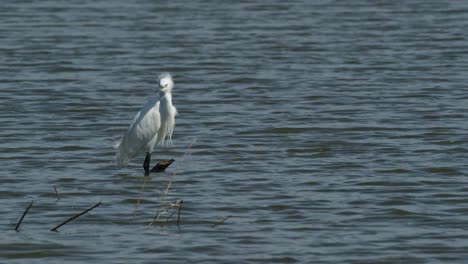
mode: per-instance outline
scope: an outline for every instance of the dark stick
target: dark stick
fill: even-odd
[[[213,228],[219,225],[224,223],[228,218],[232,217],[232,215],[230,215],[224,218],[224,219],[212,226],[212,228]]]
[[[54,187],[55,193],[56,195],[58,200],[62,199],[60,197],[60,195],[55,185],[52,187]]]
[[[101,205],[101,201],[95,205],[88,209],[84,210],[84,211],[73,216],[68,219],[60,224],[51,229],[50,231],[57,231],[57,229],[66,224],[86,213],[92,210],[100,205]]]
[[[167,223],[173,215],[179,210],[177,209],[175,209],[169,216],[166,220]]]
[[[31,201],[31,202],[28,206],[24,212],[22,216],[18,222],[15,228],[15,232],[16,230],[18,233],[18,229],[23,220],[25,216],[29,210],[33,205],[34,201]]]
[[[183,199],[182,201],[181,199],[178,212],[177,225],[178,226],[179,226],[180,220],[180,214],[183,203]]]

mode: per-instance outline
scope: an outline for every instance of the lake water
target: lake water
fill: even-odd
[[[313,263],[465,263],[468,259],[468,181],[467,176],[468,118],[468,2],[425,0],[397,1],[233,1],[80,1],[6,1],[0,9],[0,231],[0,263]],[[176,84],[172,96],[178,111],[173,146],[156,149],[152,162],[173,158],[177,161],[164,173],[143,178],[143,153],[126,168],[118,171],[113,165],[113,142],[126,130],[135,113],[157,89],[157,75],[164,70],[172,73]],[[183,200],[178,227],[176,209],[162,210],[157,223],[149,226],[160,204]],[[52,233],[50,228],[101,201],[102,205]],[[30,201],[35,202],[16,233],[13,229]],[[172,185],[166,198],[163,192],[170,181]],[[62,198],[57,201],[54,185]]]

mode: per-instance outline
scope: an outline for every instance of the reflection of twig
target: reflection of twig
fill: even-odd
[[[61,199],[60,195],[55,185],[53,186],[57,199],[60,200]]]
[[[224,218],[224,219],[217,223],[212,226],[212,228],[213,228],[219,225],[224,223],[225,221],[231,217],[233,216],[231,215],[228,216]]]
[[[180,161],[177,165],[177,166],[169,180],[167,186],[162,195],[161,198],[160,204],[154,217],[153,218],[152,222],[149,223],[148,226],[153,225],[158,219],[160,215],[160,211],[161,209],[164,205],[165,200],[171,186],[173,178],[175,177],[180,164],[183,160],[184,162],[185,158],[193,145],[194,145],[196,141],[196,137],[192,142],[188,148],[185,152],[181,159],[181,162]]]
[[[141,198],[143,194],[144,190],[147,180],[150,177],[144,177],[144,181],[142,185],[140,193],[138,197],[137,202],[135,206],[134,215],[134,220],[135,220],[138,210],[140,204]]]
[[[66,224],[86,213],[92,210],[100,205],[101,205],[101,201],[95,205],[88,209],[84,210],[84,211],[73,216],[66,220],[60,224],[51,229],[50,231],[57,231],[57,229]]]
[[[31,202],[28,206],[24,212],[22,216],[18,222],[15,228],[15,231],[18,231],[18,229],[23,220],[25,216],[29,210],[33,205],[34,201],[31,201]]]

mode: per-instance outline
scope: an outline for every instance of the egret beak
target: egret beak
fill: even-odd
[[[165,92],[168,86],[167,84],[165,85],[160,85],[160,91],[161,91]]]

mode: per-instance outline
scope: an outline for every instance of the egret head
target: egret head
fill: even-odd
[[[171,91],[174,86],[174,81],[173,83],[172,77],[169,73],[165,72],[159,75],[159,79],[160,89],[162,92],[166,92]]]

